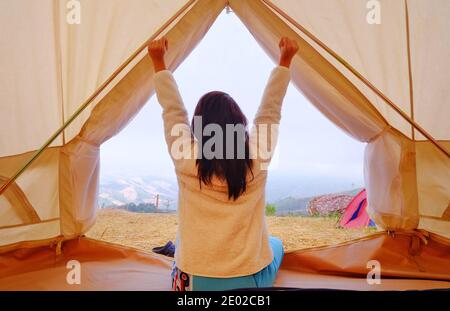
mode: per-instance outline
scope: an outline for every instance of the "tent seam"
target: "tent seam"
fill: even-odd
[[[413,86],[412,67],[411,60],[410,37],[409,14],[407,0],[404,0],[405,14],[406,36],[407,51],[408,73],[409,86],[410,106],[410,110],[411,118],[414,122],[414,93]],[[415,130],[413,125],[411,125],[412,133],[412,140],[415,141]]]
[[[57,90],[58,94],[58,98],[61,105],[61,110],[62,126],[65,121],[64,106],[64,91],[63,86],[62,63],[62,51],[60,38],[61,34],[61,29],[58,16],[60,9],[58,0],[54,0],[54,7],[53,5],[55,32],[55,54],[57,58],[56,64],[57,66],[57,76],[59,73],[59,79],[57,79],[58,86]],[[62,134],[63,146],[66,142],[65,134],[65,130],[63,130],[61,134]]]

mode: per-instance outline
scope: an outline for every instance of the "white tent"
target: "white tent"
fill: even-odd
[[[173,71],[184,60],[208,30],[219,13],[228,5],[271,57],[277,58],[277,40],[284,34],[299,41],[300,49],[292,67],[293,83],[323,114],[355,139],[368,143],[365,152],[365,179],[371,216],[379,226],[387,230],[415,236],[420,228],[422,237],[430,232],[442,237],[450,237],[450,35],[450,2],[446,0],[401,0],[397,1],[259,0],[126,0],[67,1],[63,0],[2,0],[0,4],[0,92],[2,99],[0,106],[0,183],[0,253],[81,237],[94,224],[99,172],[99,146],[122,129],[139,111],[153,93],[152,67],[144,45],[151,39],[165,34],[171,43],[168,59],[169,66]],[[79,2],[80,23],[69,24],[77,8]],[[369,22],[371,13],[380,15],[380,24]]]

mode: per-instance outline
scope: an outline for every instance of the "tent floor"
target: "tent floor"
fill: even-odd
[[[298,288],[318,288],[360,290],[418,290],[450,288],[449,277],[450,247],[432,240],[421,252],[422,255],[407,259],[402,252],[402,245],[412,238],[399,236],[394,239],[385,234],[377,234],[373,236],[337,246],[304,250],[286,254],[275,285],[279,287]],[[83,237],[78,239],[64,242],[61,254],[57,256],[54,248],[44,247],[17,250],[0,256],[0,290],[170,290],[170,272],[173,261],[165,257]],[[382,265],[382,282],[378,285],[368,285],[366,278],[367,269],[365,261],[363,267],[356,264],[356,260],[365,260],[367,254],[383,263],[385,261],[386,268],[385,273]],[[81,285],[69,285],[66,280],[67,275],[70,270],[66,265],[71,260],[80,261],[81,273]],[[374,251],[375,247],[381,245],[383,250]],[[392,263],[396,263],[397,269],[392,269]],[[383,260],[386,255],[390,255],[390,259]],[[366,250],[366,254],[362,254],[362,250]],[[413,264],[408,260],[414,260]]]

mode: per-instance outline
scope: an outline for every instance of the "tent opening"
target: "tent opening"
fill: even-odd
[[[284,242],[287,250],[291,250],[340,243],[370,234],[377,230],[364,224],[351,228],[341,227],[339,222],[353,198],[364,189],[363,172],[363,154],[365,145],[347,135],[327,119],[291,84],[284,100],[278,145],[270,167],[266,190],[266,212],[270,233],[280,237]],[[122,132],[101,145],[100,191],[97,203],[99,210],[97,222],[87,234],[91,237],[148,250],[174,240],[176,231],[177,185],[173,167],[164,139],[160,105],[154,95],[136,117]],[[198,100],[204,93],[214,90],[222,90],[234,97],[251,123],[255,114],[270,71],[275,65],[254,39],[235,14],[224,11],[218,18],[202,41],[174,73],[190,117]],[[353,218],[359,217],[361,213],[354,213]]]
[[[10,1],[0,13],[0,22],[5,35],[0,36],[2,69],[1,84],[2,103],[0,144],[0,289],[109,290],[161,290],[170,288],[169,276],[173,261],[148,252],[153,243],[159,246],[175,236],[176,216],[172,211],[177,204],[171,165],[163,141],[159,107],[154,98],[122,134],[106,143],[111,136],[117,134],[143,106],[154,90],[150,60],[145,55],[146,41],[165,34],[175,43],[169,55],[168,68],[177,68],[202,40],[201,45],[175,73],[189,112],[203,93],[212,89],[221,89],[233,94],[251,121],[272,64],[261,51],[276,59],[277,43],[281,34],[297,39],[301,47],[291,67],[292,81],[321,113],[340,129],[366,145],[364,149],[364,179],[367,196],[362,188],[362,144],[352,141],[324,119],[296,92],[290,89],[284,105],[281,139],[272,165],[268,185],[267,214],[281,214],[281,201],[303,190],[314,194],[301,194],[300,199],[326,193],[360,190],[350,203],[339,223],[344,228],[371,221],[359,215],[367,203],[374,222],[385,230],[357,239],[374,229],[337,229],[338,217],[320,217],[322,199],[328,202],[328,196],[307,200],[317,204],[312,216],[299,216],[297,208],[286,208],[286,216],[268,216],[270,233],[282,238],[287,250],[274,286],[286,288],[325,288],[363,290],[391,290],[448,288],[450,277],[450,195],[449,90],[449,29],[450,3],[445,0],[427,1],[382,1],[382,23],[375,25],[367,22],[367,7],[365,1],[207,0],[173,0],[159,6],[155,1],[117,1],[105,6],[93,1],[83,1],[82,23],[71,25],[59,1]],[[68,259],[83,263],[83,281],[75,287],[67,282]],[[366,277],[374,260],[382,265],[382,282],[373,285]],[[288,252],[303,247],[324,245],[324,237],[335,239],[340,234],[352,242]],[[119,204],[126,203],[125,198],[134,199],[133,211],[106,208],[109,200]],[[97,205],[100,165],[100,148],[102,144],[102,176],[118,173],[118,179],[102,179],[102,191]],[[146,191],[151,193],[144,202],[154,213],[137,213],[141,207],[138,200]],[[222,15],[204,40],[204,36],[227,4],[237,14]],[[152,184],[135,172],[153,174],[159,178]],[[140,248],[145,252],[100,240],[112,241]],[[328,220],[329,228],[307,226]],[[330,190],[318,187],[311,176],[324,185],[336,187]],[[117,198],[104,189],[106,184],[119,193]],[[237,22],[236,15],[252,36]],[[319,239],[320,244],[304,245]],[[333,180],[340,175],[341,185]]]

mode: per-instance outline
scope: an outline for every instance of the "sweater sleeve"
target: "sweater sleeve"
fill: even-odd
[[[176,166],[177,164],[178,160],[187,159],[193,156],[191,133],[186,110],[175,80],[172,74],[169,70],[164,70],[156,73],[154,77],[155,85],[155,89],[158,101],[162,107],[163,111],[162,114],[164,126],[164,132],[165,138],[170,155]]]
[[[254,119],[250,135],[250,145],[252,157],[258,160],[266,166],[261,169],[266,169],[273,155],[278,137],[278,127],[281,117],[281,111],[282,105],[290,80],[290,71],[288,68],[281,66],[277,66],[272,71],[264,91],[261,102]]]

